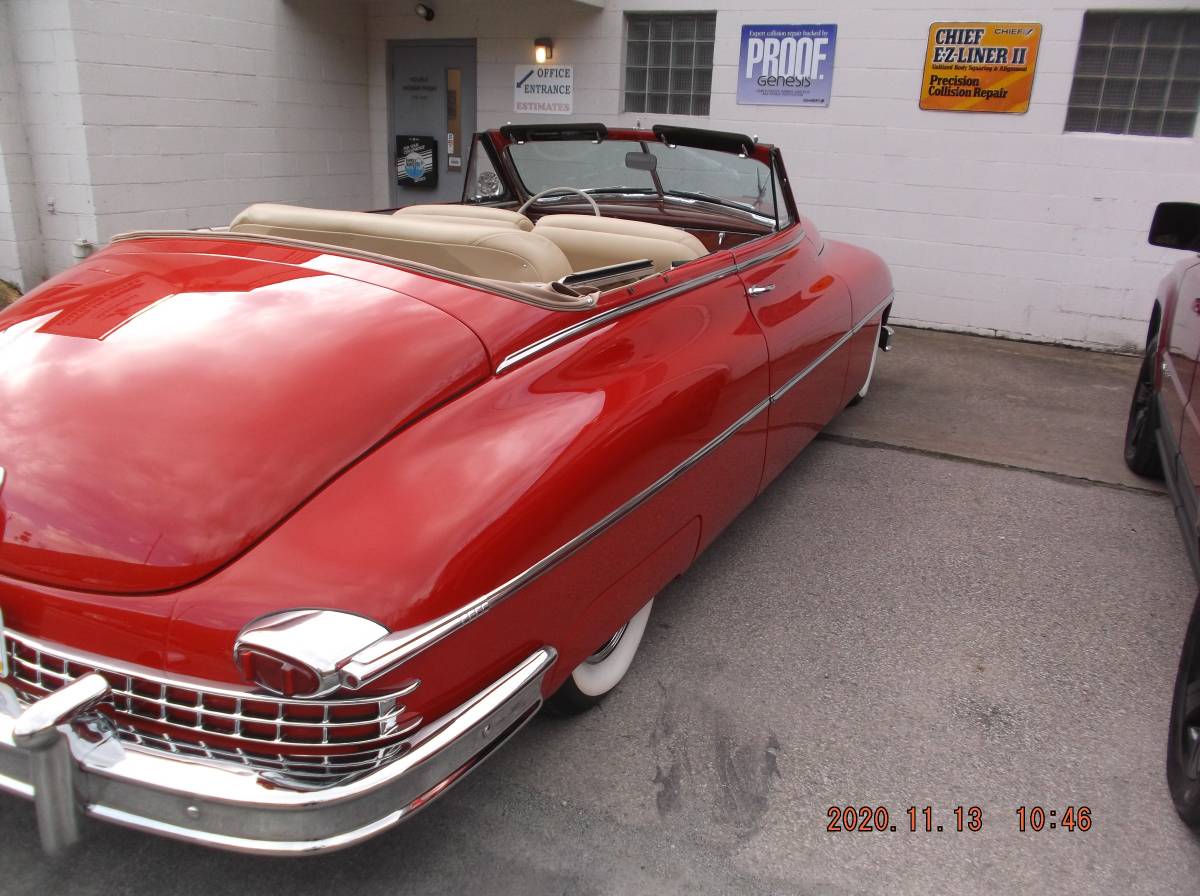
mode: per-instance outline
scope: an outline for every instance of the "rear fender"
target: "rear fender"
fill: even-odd
[[[689,563],[698,537],[689,527],[699,515],[708,540],[753,499],[762,470],[766,414],[759,413],[724,437],[768,392],[766,349],[737,277],[733,276],[633,314],[545,352],[485,382],[409,427],[350,469],[244,557],[179,597],[167,659],[179,673],[220,680],[235,674],[230,656],[235,633],[251,619],[288,608],[321,607],[361,613],[397,632],[438,619],[518,579],[522,583],[475,620],[371,687],[383,690],[403,676],[438,681],[438,701],[448,707],[540,646],[553,645],[568,670],[594,635],[602,641],[613,618],[626,617]],[[552,567],[527,582],[521,577],[671,473],[710,443],[718,446],[601,532],[587,538]],[[661,547],[643,583],[639,573],[622,586],[609,618],[592,604]]]

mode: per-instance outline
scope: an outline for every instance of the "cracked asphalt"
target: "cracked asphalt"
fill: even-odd
[[[643,647],[626,682],[600,709],[573,720],[538,718],[476,773],[406,825],[362,846],[325,857],[289,861],[220,854],[91,823],[86,841],[65,859],[49,863],[39,855],[31,807],[14,799],[0,799],[0,889],[4,894],[100,893],[621,894],[1195,893],[1200,876],[1200,842],[1174,818],[1162,771],[1170,688],[1187,617],[1196,591],[1167,498],[1120,467],[1120,440],[1134,359],[901,329],[868,400],[839,418],[657,603]],[[1046,812],[1087,805],[1092,829],[1018,832],[1017,808],[1041,806]],[[896,832],[828,832],[827,809],[845,805],[885,807]],[[909,832],[909,807],[929,807],[942,832]],[[981,807],[982,830],[956,832],[954,807]]]

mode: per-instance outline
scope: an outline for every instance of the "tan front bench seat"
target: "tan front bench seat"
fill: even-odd
[[[680,229],[644,222],[576,214],[555,214],[542,217],[534,228],[534,234],[542,235],[556,244],[564,253],[576,271],[584,270],[646,258],[653,262],[657,271],[669,268],[673,262],[693,260],[708,254],[703,244],[694,236]]]
[[[445,217],[455,219],[467,219],[476,223],[510,227],[520,230],[529,231],[533,230],[533,223],[528,217],[515,211],[487,206],[452,204],[419,204],[398,209],[393,215],[398,216],[420,215],[432,217]]]
[[[262,203],[250,206],[236,217],[230,228],[233,232],[262,234],[360,250],[418,263],[465,275],[514,282],[551,282],[573,271],[563,252],[554,243],[540,235],[504,226],[491,226],[455,220],[441,221],[430,215],[397,216]]]

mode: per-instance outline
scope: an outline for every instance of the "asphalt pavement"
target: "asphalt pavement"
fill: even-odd
[[[321,858],[278,860],[222,854],[91,823],[86,841],[65,859],[49,863],[39,852],[31,807],[0,798],[0,893],[22,896],[53,894],[562,894],[1194,894],[1200,884],[1200,841],[1175,819],[1163,777],[1163,756],[1173,674],[1195,587],[1167,499],[1151,484],[1127,475],[1119,463],[1120,437],[1136,359],[901,329],[866,402],[844,413],[656,604],[644,644],[628,678],[600,709],[573,720],[538,718],[482,768],[408,823],[363,846]],[[886,807],[889,830],[829,832],[828,808]],[[957,806],[981,809],[981,829],[956,831]],[[1044,830],[1019,832],[1019,808],[1045,812]],[[1089,809],[1089,830],[1061,826],[1066,809]]]

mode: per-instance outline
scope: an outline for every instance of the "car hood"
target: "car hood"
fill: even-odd
[[[197,580],[237,556],[327,482],[396,429],[489,375],[486,355],[474,333],[446,313],[393,290],[303,267],[229,256],[112,249],[100,254],[40,287],[0,316],[0,574],[57,586],[120,593],[167,591]]]

